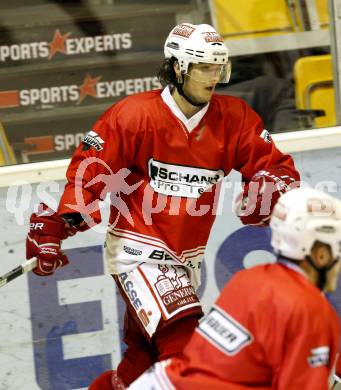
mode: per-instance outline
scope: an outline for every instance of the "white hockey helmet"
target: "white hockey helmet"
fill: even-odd
[[[188,23],[183,23],[174,27],[166,39],[164,47],[164,52],[165,58],[175,57],[178,61],[181,73],[187,74],[191,63],[196,64],[203,63],[223,65],[221,76],[220,83],[228,83],[231,72],[231,63],[229,62],[228,49],[219,33],[210,25],[206,24],[202,24],[196,25]]]
[[[276,204],[272,213],[270,224],[272,235],[271,243],[276,253],[283,256],[296,260],[303,260],[310,255],[313,246],[315,242],[320,242],[330,246],[332,253],[333,259],[339,260],[341,255],[341,201],[324,192],[310,188],[298,188],[290,191],[281,196]]]

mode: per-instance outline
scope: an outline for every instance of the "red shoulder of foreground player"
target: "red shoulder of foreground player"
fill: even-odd
[[[275,206],[270,225],[272,232],[272,245],[279,258],[275,264],[262,265],[238,272],[227,284],[210,312],[201,322],[184,351],[184,356],[157,365],[130,386],[131,390],[142,388],[147,389],[238,389],[299,390],[312,389],[327,390],[329,378],[333,368],[340,341],[340,321],[338,315],[323,293],[335,291],[340,271],[341,201],[325,193],[308,188],[293,190],[283,195]]]

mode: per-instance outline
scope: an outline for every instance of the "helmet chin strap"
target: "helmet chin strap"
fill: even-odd
[[[306,258],[305,258],[315,271],[317,271],[318,275],[317,287],[322,291],[324,290],[326,284],[327,278],[327,272],[331,270],[335,265],[338,261],[339,260],[334,260],[328,265],[324,267],[320,268],[317,267],[310,256],[306,256]]]
[[[191,104],[192,106],[203,108],[207,103],[208,102],[202,103],[198,103],[193,101],[190,97],[186,95],[183,89],[183,85],[184,85],[183,81],[180,83],[177,78],[175,82],[174,80],[174,85],[180,95],[185,98],[185,100]],[[183,76],[182,77],[183,79]]]

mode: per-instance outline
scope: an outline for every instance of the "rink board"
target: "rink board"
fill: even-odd
[[[40,278],[31,273],[20,278],[0,289],[0,389],[12,390],[21,388],[54,390],[86,388],[98,374],[117,365],[123,347],[120,343],[124,307],[118,295],[111,277],[106,272],[103,259],[104,223],[97,232],[93,231],[80,234],[64,242],[71,264],[49,278]],[[221,205],[221,211],[212,230],[205,257],[205,264],[203,268],[203,282],[199,292],[205,309],[211,304],[224,284],[234,272],[259,262],[274,261],[274,256],[271,252],[269,231],[266,229],[243,227],[231,211],[231,201],[237,189],[235,184],[239,179],[239,174],[233,173],[228,179]],[[35,204],[42,200],[54,207],[64,184],[60,181],[51,186],[23,183],[19,193],[4,187],[0,189],[1,214],[0,269],[1,274],[13,268],[23,261],[25,256],[25,240],[28,218]],[[293,153],[294,159],[304,181],[316,188],[325,189],[340,198],[341,172],[341,148]],[[337,309],[341,314],[341,286],[332,299]],[[104,220],[108,210],[104,207]]]

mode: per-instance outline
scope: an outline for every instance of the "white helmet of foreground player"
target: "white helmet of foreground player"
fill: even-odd
[[[180,70],[183,75],[188,75],[190,64],[197,64],[201,63],[221,65],[220,72],[219,83],[228,83],[231,72],[231,65],[228,56],[228,50],[222,38],[213,27],[207,24],[202,24],[196,25],[188,23],[184,23],[174,27],[165,41],[164,50],[165,59],[175,57],[178,61]]]
[[[295,260],[306,260],[310,255],[313,245],[318,242],[329,245],[331,250],[334,261],[340,260],[341,254],[341,201],[333,197],[326,193],[310,188],[299,188],[290,191],[281,196],[274,208],[271,218],[270,226],[272,231],[272,238],[271,243],[275,251],[280,255]]]

